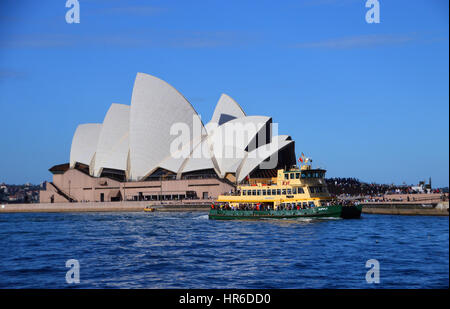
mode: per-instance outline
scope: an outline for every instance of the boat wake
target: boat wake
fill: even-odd
[[[323,220],[340,220],[343,218],[339,217],[321,217],[316,219]]]
[[[206,214],[207,215],[203,215],[196,217],[192,218],[195,220],[208,220],[209,218],[210,217]]]

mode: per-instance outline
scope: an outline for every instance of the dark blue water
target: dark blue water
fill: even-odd
[[[63,288],[67,287],[92,288],[449,288],[449,217],[365,215],[359,220],[341,220],[221,221],[208,220],[205,213],[158,213],[0,214],[0,288]],[[67,269],[65,264],[68,259],[77,259],[80,264],[80,284],[68,285],[65,280]],[[370,259],[377,259],[380,264],[380,284],[366,284],[366,262]]]

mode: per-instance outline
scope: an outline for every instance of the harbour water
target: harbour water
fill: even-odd
[[[151,213],[16,213],[0,215],[0,288],[449,288],[449,217],[376,215],[364,214],[360,220],[320,219],[237,221],[209,221],[206,212]],[[66,284],[66,261],[70,259],[77,259],[80,265],[80,284]],[[366,283],[366,260],[377,259],[380,265],[380,284],[370,284]]]

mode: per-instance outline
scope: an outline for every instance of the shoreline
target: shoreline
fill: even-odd
[[[429,203],[413,203],[391,202],[383,202],[363,203],[362,213],[371,214],[401,215],[407,215],[412,216],[416,215],[437,216],[449,216],[449,202]]]
[[[0,213],[47,213],[76,212],[139,212],[144,211],[145,207],[150,206],[156,208],[157,211],[165,212],[176,211],[205,211],[209,209],[210,204],[200,203],[176,203],[159,204],[155,203],[130,201],[128,202],[98,202],[76,203],[45,203],[23,204],[2,204],[0,208]]]
[[[203,201],[189,202],[167,203],[161,204],[156,202],[140,201],[114,202],[97,202],[75,203],[44,203],[22,204],[2,204],[0,208],[0,213],[51,213],[74,212],[139,212],[144,211],[145,207],[150,206],[161,212],[169,212],[208,211],[212,201]],[[369,214],[404,215],[408,215],[449,216],[449,202],[442,202],[433,204],[403,203],[391,203],[387,202],[379,203],[363,203],[362,213]]]

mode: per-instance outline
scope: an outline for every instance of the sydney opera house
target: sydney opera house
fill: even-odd
[[[269,178],[275,175],[278,168],[285,168],[296,164],[294,141],[287,135],[276,135],[277,127],[268,116],[248,116],[232,98],[224,94],[220,97],[210,121],[204,124],[194,108],[181,93],[164,81],[148,74],[138,73],[134,85],[130,105],[112,104],[106,114],[102,123],[85,123],[78,126],[73,136],[68,163],[53,166],[49,170],[53,175],[53,181],[48,183],[45,190],[41,191],[40,202],[62,202],[146,200],[166,200],[209,199],[234,190],[237,184],[257,178]]]

